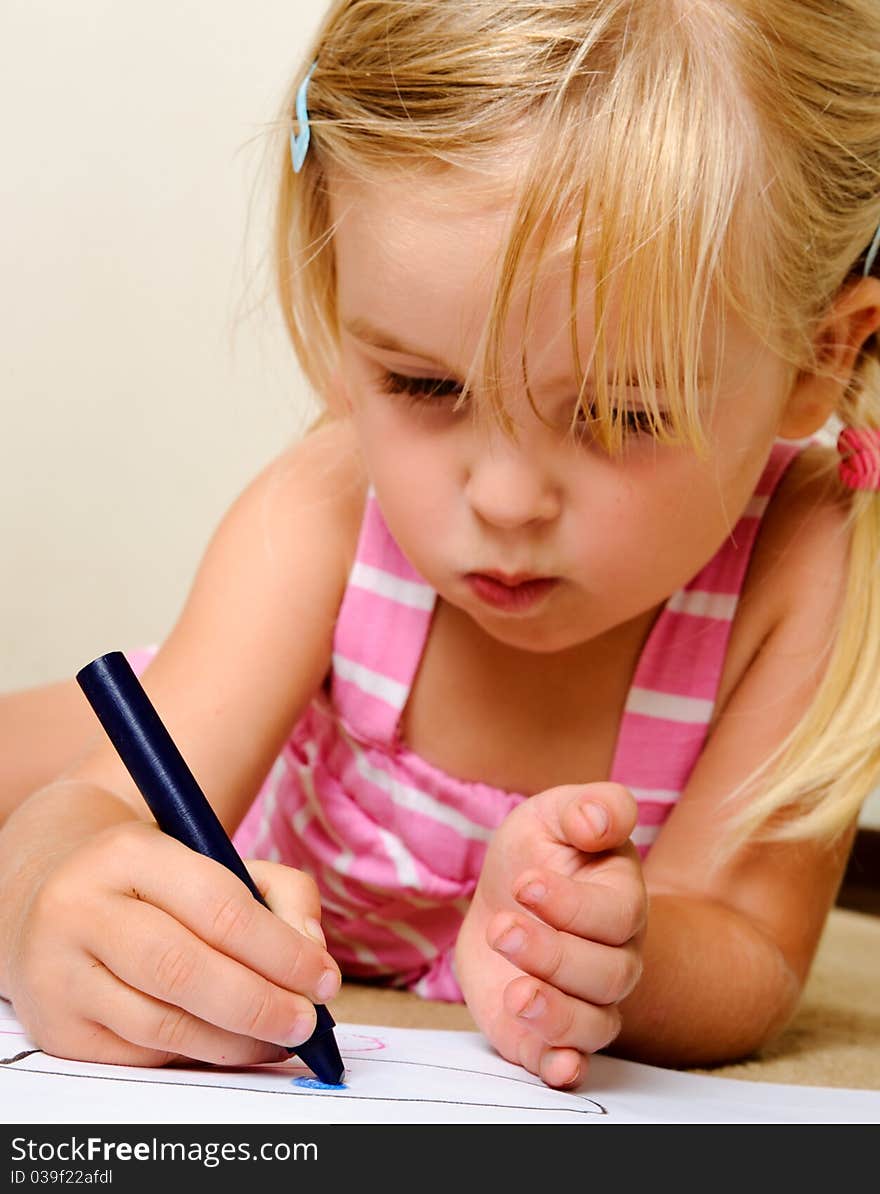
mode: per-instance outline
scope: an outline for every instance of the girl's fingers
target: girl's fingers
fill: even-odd
[[[261,894],[273,913],[297,931],[324,947],[326,942],[320,926],[321,910],[320,897],[317,886],[311,876],[301,871],[278,863],[262,860],[248,860],[247,866]]]
[[[173,1052],[187,1052],[176,1043],[178,1033],[187,1039],[192,1031],[192,1018],[218,1026],[217,1030],[293,1048],[310,1037],[315,1027],[315,1010],[312,1000],[279,985],[211,947],[169,915],[146,902],[129,900],[126,907],[109,916],[91,947],[94,956],[122,983],[166,1006],[161,1026],[154,1026],[150,1040],[138,1042]],[[320,1003],[329,997],[323,991],[314,993]],[[205,1060],[203,1052],[185,1054]]]
[[[514,895],[517,901],[547,924],[576,936],[615,946],[623,945],[642,931],[647,915],[647,897],[638,864],[621,858],[619,870],[632,872],[624,875],[623,881],[610,882],[611,874],[593,877],[588,881],[572,879],[555,871],[534,869],[523,873],[514,886]]]
[[[510,1015],[502,1004],[492,1024],[492,1040],[497,1051],[507,1060],[522,1067],[553,1088],[571,1088],[583,1081],[589,1066],[589,1057],[575,1048],[550,1046],[532,1031],[526,1021]]]
[[[168,1053],[155,1050],[147,1050],[127,1040],[105,1025],[68,1014],[53,1018],[50,1024],[41,1029],[38,1038],[32,1031],[28,1034],[39,1040],[40,1048],[49,1055],[74,1060],[86,1061],[98,1064],[159,1067],[175,1059]]]
[[[621,1025],[621,1016],[617,1006],[596,1006],[564,994],[557,989],[528,976],[521,976],[508,983],[504,991],[503,999],[505,1010],[535,1038],[536,1043],[520,1045],[521,1050],[532,1049],[540,1067],[544,1054],[549,1050],[573,1050],[583,1054],[591,1054],[605,1048],[618,1035]],[[531,1072],[539,1073],[529,1065]]]
[[[550,1087],[561,1089],[568,1089],[578,1086],[584,1079],[588,1065],[588,1057],[575,1049],[549,1047],[537,1036],[527,1032],[519,1039],[518,1062],[526,1069],[540,1078]]]
[[[537,1073],[548,1086],[563,1089],[575,1088],[583,1081],[589,1060],[574,1049],[545,1049],[541,1054]]]
[[[633,990],[641,975],[641,957],[636,945],[610,946],[555,930],[527,916],[503,912],[496,915],[489,924],[487,936],[490,945],[519,969],[550,984],[560,991],[591,1004],[608,1005],[623,999]]]
[[[87,1055],[97,1061],[96,1050],[101,1054],[100,1060],[118,1064],[161,1066],[175,1060],[184,1059],[232,1067],[259,1064],[287,1059],[288,1051],[276,1045],[224,1030],[189,1013],[180,1007],[165,1003],[121,982],[98,964],[94,969],[94,987],[89,1006],[100,1008],[101,1025],[95,1024],[95,1040],[88,1048]]]
[[[150,826],[136,825],[122,839],[115,859],[120,869],[115,889],[126,892],[131,905],[152,905],[186,927],[212,949],[234,959],[277,986],[306,995],[311,1001],[323,1003],[337,993],[341,979],[336,963],[316,939],[316,934],[303,935],[255,899],[241,881],[220,864],[196,853]],[[298,872],[290,871],[286,899],[291,902],[290,892],[299,893],[309,914],[318,910],[313,880]],[[102,956],[100,937],[89,944],[95,956]],[[143,849],[145,832],[151,834],[148,863]],[[276,876],[272,885],[280,885]]]
[[[632,793],[622,785],[610,782],[598,782],[586,785],[568,785],[550,790],[535,797],[528,803],[539,802],[534,806],[541,814],[552,837],[589,854],[619,848],[627,842],[636,824],[638,808]]]

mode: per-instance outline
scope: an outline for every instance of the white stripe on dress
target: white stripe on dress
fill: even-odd
[[[351,683],[366,695],[379,698],[396,709],[402,709],[408,695],[408,686],[371,669],[334,651],[332,659],[334,672],[342,679]]]
[[[435,910],[438,906],[437,897],[419,897],[409,890],[405,894],[405,900],[408,907]],[[369,882],[365,880],[357,879],[359,890],[375,897],[380,900],[387,901],[388,893],[387,888]]]
[[[375,828],[385,853],[394,867],[398,882],[405,888],[419,889],[419,876],[414,858],[404,845],[402,839],[382,828],[377,824]]]
[[[299,837],[302,837],[306,829],[313,819],[313,815],[307,805],[301,805],[292,816],[291,821],[291,825]]]
[[[411,945],[428,961],[432,960],[437,957],[441,948],[404,921],[387,921],[369,915],[366,919],[399,937]]]
[[[737,594],[714,593],[703,590],[681,590],[668,601],[666,608],[671,612],[728,621],[732,620],[737,606]]]
[[[260,857],[268,857],[272,860],[276,860],[268,852],[272,847],[272,819],[277,807],[278,789],[286,774],[287,767],[283,756],[279,756],[273,765],[265,782],[265,793],[252,848],[255,854]]]
[[[656,839],[662,827],[659,825],[636,825],[631,836],[631,840],[635,846],[643,846],[652,844]]]
[[[626,705],[626,712],[655,718],[690,724],[705,725],[710,721],[714,705],[710,700],[676,695],[643,688],[632,687]]]
[[[444,825],[470,840],[489,842],[495,830],[474,822],[456,810],[444,805],[420,789],[403,783],[384,770],[370,763],[355,741],[346,734],[346,740],[355,758],[356,769],[362,777],[383,790],[397,806],[411,812],[416,812]]]
[[[333,928],[332,935],[334,944],[338,943],[347,946],[361,964],[376,969],[381,973],[389,971],[388,963],[383,963],[376,954],[361,943]]]
[[[406,606],[426,611],[432,611],[436,598],[436,592],[427,585],[403,579],[390,572],[356,561],[350,573],[349,583],[354,586]]]
[[[680,797],[680,792],[673,790],[630,787],[629,790],[637,801],[651,802],[671,805],[677,803]]]
[[[333,861],[333,869],[338,873],[347,874],[350,870],[354,861],[354,855],[350,848],[343,842],[327,820],[323,806],[318,798],[314,785],[314,777],[312,771],[306,767],[301,767],[298,772],[304,793],[309,803],[311,813],[322,827],[327,835],[338,847],[339,853]],[[314,757],[308,760],[310,766],[314,766]]]

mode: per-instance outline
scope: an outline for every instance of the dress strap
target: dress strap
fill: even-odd
[[[623,713],[610,778],[629,787],[639,803],[639,822],[633,841],[647,849],[684,788],[702,748],[712,719],[733,620],[761,523],[773,493],[801,447],[779,441],[774,446],[753,495],[731,533],[716,554],[688,584],[670,597],[656,620],[641,653]]]
[[[389,744],[396,741],[400,716],[406,704],[422,656],[437,596],[406,558],[389,531],[372,488],[368,492],[354,563],[349,575],[334,634],[331,687],[332,701],[347,729],[362,741]]]

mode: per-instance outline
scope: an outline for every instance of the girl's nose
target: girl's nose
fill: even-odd
[[[476,451],[470,463],[464,492],[473,511],[484,522],[498,528],[510,529],[553,521],[560,512],[560,494],[558,485],[546,463],[532,455],[521,445],[500,434]]]

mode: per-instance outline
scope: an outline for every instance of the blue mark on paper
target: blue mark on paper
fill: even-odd
[[[297,1087],[310,1090],[331,1091],[337,1091],[347,1089],[346,1083],[332,1084],[325,1083],[315,1077],[307,1076],[302,1076],[293,1079],[291,1084]]]

